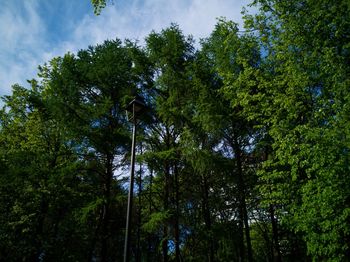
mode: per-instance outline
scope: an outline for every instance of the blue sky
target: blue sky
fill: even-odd
[[[11,85],[17,83],[27,87],[26,79],[36,78],[37,66],[56,56],[61,56],[68,52],[74,52],[102,42],[107,39],[126,38],[142,41],[152,30],[159,31],[174,22],[178,24],[185,34],[192,34],[196,40],[208,36],[213,29],[217,18],[221,16],[242,24],[241,9],[248,4],[250,0],[177,0],[173,1],[165,0],[113,0],[102,12],[100,16],[94,16],[90,0],[1,0],[0,19],[0,96],[11,94]]]

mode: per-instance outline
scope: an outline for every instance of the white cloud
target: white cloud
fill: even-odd
[[[2,39],[4,42],[4,48],[12,49],[17,49],[24,45],[32,45],[38,42],[38,35],[45,33],[45,28],[41,26],[43,23],[42,19],[39,17],[36,11],[37,7],[36,2],[30,3],[27,1],[25,1],[22,6],[23,12],[17,7],[13,4],[9,4],[5,7],[0,15],[1,25]]]
[[[208,36],[213,29],[216,22],[216,18],[223,16],[233,20],[239,23],[242,23],[241,13],[242,7],[246,4],[246,0],[194,0],[190,1],[184,0],[175,1],[157,0],[147,0],[143,1],[137,0],[133,0],[126,6],[122,7],[118,2],[114,5],[107,6],[98,17],[92,16],[91,14],[85,15],[81,21],[76,27],[69,42],[63,42],[60,49],[64,50],[63,46],[72,45],[76,47],[73,51],[87,46],[93,44],[100,43],[107,39],[113,39],[117,37],[121,39],[125,38],[143,40],[152,30],[159,31],[174,22],[178,24],[185,34],[192,34],[197,39]]]
[[[43,21],[37,13],[37,3],[33,2],[25,1],[21,7],[17,6],[15,2],[7,1],[4,5],[0,14],[0,32],[2,32],[2,37],[0,45],[0,95],[9,94],[11,85],[15,83],[25,84],[27,78],[33,77],[41,55],[40,51],[44,48],[45,44],[42,37],[45,33],[45,27],[43,27]]]
[[[180,21],[183,21],[183,27],[186,32],[191,33],[198,39],[199,38],[207,37],[213,29],[217,21],[216,18],[223,16],[235,21],[236,22],[242,24],[241,13],[242,7],[245,1],[229,1],[217,0],[219,1],[211,0],[194,0],[189,8],[186,14],[185,12],[181,18],[180,16]]]
[[[247,0],[179,0],[175,1],[157,0],[132,0],[128,1],[116,0],[114,5],[108,5],[98,17],[94,16],[92,7],[87,14],[81,14],[81,19],[72,27],[72,21],[67,16],[65,21],[56,21],[70,24],[69,28],[75,28],[69,34],[61,37],[61,41],[51,43],[46,36],[50,28],[46,28],[45,18],[39,16],[39,6],[38,1],[16,1],[12,4],[5,5],[0,14],[0,32],[4,32],[2,43],[0,43],[0,58],[6,62],[0,61],[0,95],[9,93],[11,84],[18,82],[22,85],[29,78],[35,77],[36,69],[38,65],[49,60],[55,56],[62,55],[69,51],[75,52],[88,46],[100,43],[107,39],[124,38],[143,40],[152,30],[159,31],[174,22],[178,24],[185,34],[191,34],[197,39],[209,36],[214,27],[217,17],[224,16],[236,22],[242,23],[241,12],[243,6],[248,4]],[[78,9],[75,15],[79,15]],[[22,13],[18,10],[22,8]]]

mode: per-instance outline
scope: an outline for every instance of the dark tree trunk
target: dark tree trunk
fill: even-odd
[[[240,220],[242,220],[242,224],[244,224],[244,230],[247,248],[247,258],[249,262],[253,262],[252,250],[250,234],[248,218],[246,202],[246,189],[243,175],[242,158],[242,152],[237,138],[234,139],[233,147],[235,155],[237,167],[238,189],[239,200],[240,210]]]
[[[99,215],[98,222],[98,223],[95,229],[94,235],[91,241],[90,247],[88,253],[88,257],[87,261],[89,262],[93,261],[94,252],[95,250],[98,237],[101,227],[103,214],[103,210],[101,210]]]
[[[212,224],[210,211],[209,202],[209,190],[207,178],[204,174],[202,177],[202,211],[206,230],[209,234],[208,243],[208,254],[207,256],[208,262],[213,262],[214,260],[214,242],[212,232]]]
[[[164,212],[167,212],[169,208],[169,200],[170,192],[169,194],[170,187],[169,182],[170,184],[170,164],[168,160],[165,161],[164,172],[164,176],[165,174],[164,181],[164,197],[163,204]],[[168,240],[169,236],[168,229],[168,221],[165,221],[163,227],[162,251],[163,257],[163,262],[168,262],[169,259],[168,254]],[[171,147],[170,140],[170,132],[168,127],[166,127],[166,133],[165,138],[166,144],[166,148],[168,151]]]
[[[101,262],[106,262],[108,258],[108,246],[109,230],[110,210],[111,189],[111,185],[113,174],[113,157],[111,154],[107,154],[106,161],[106,171],[103,188],[103,198],[104,196],[103,209],[102,221],[101,230]]]
[[[244,262],[246,259],[245,249],[244,240],[244,234],[243,211],[241,205],[239,208],[239,220],[238,222],[239,226],[238,230],[239,234],[239,241],[240,239],[239,246],[239,262]]]
[[[32,256],[30,256],[29,261],[39,261],[39,257],[40,257],[43,250],[42,249],[42,244],[43,246],[42,240],[40,240],[44,234],[44,224],[46,215],[48,211],[49,205],[46,199],[45,200],[45,196],[43,196],[41,197],[40,206],[40,211],[38,214],[38,222],[36,226],[36,237],[37,235],[35,242],[36,240],[35,247],[36,245],[36,250]]]
[[[150,174],[149,191],[149,214],[152,214],[152,197],[153,191],[152,193],[153,179],[153,170],[150,170]],[[152,260],[152,237],[151,233],[148,233],[148,240],[147,257],[147,261],[151,262]]]
[[[140,262],[141,260],[141,221],[141,214],[142,208],[141,210],[142,201],[141,197],[142,191],[142,164],[141,162],[139,168],[138,187],[138,217],[137,236],[137,247],[136,258],[136,262]],[[141,147],[140,153],[142,156],[142,144]]]
[[[175,204],[176,208],[175,213],[174,227],[175,245],[175,261],[178,262],[180,261],[180,239],[179,220],[179,214],[180,216],[179,207],[179,188],[178,169],[175,163],[174,174],[174,178],[175,186],[174,184],[175,192]]]
[[[271,203],[269,210],[270,208],[270,215],[272,227],[273,241],[273,261],[276,262],[281,262],[282,260],[280,251],[278,234],[277,219],[275,216],[274,208],[272,204]]]
[[[168,200],[169,202],[169,183],[170,169],[168,163],[166,163],[165,169],[164,188],[164,197],[163,204],[164,212],[167,212],[169,207],[168,204],[169,206]],[[163,233],[162,246],[163,262],[168,262],[168,223],[169,222],[165,221],[163,227]]]
[[[281,262],[282,260],[279,243],[278,230],[278,223],[277,219],[275,215],[275,209],[273,205],[274,204],[270,204],[269,208],[271,224],[272,226],[272,249],[273,261],[276,262]],[[269,148],[267,147],[265,147],[264,161],[267,161],[268,159],[269,152]]]

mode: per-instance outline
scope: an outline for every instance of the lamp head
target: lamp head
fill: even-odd
[[[128,120],[131,121],[133,121],[145,111],[146,107],[146,106],[143,100],[140,96],[136,95],[133,100],[129,103],[126,109],[127,111]]]

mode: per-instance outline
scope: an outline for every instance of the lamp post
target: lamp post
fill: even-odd
[[[130,248],[130,243],[131,221],[132,215],[133,193],[134,180],[135,160],[135,153],[136,137],[137,117],[140,116],[146,107],[146,106],[140,97],[136,96],[129,104],[126,109],[128,113],[128,120],[132,122],[133,124],[132,146],[131,153],[131,166],[129,187],[128,198],[127,212],[126,223],[125,242],[124,249],[124,262],[129,262]]]

